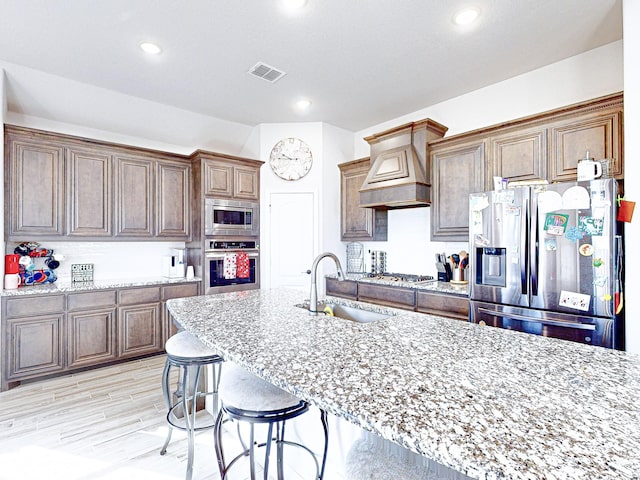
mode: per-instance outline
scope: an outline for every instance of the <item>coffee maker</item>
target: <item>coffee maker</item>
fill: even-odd
[[[176,249],[171,249],[171,254],[163,257],[162,270],[162,276],[169,278],[182,278],[185,276],[184,249],[174,248]]]

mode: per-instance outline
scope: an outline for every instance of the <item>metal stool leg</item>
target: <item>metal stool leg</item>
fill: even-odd
[[[171,365],[168,358],[163,369],[162,382],[162,386],[165,403],[167,407],[168,415],[170,415],[170,411],[172,406],[171,402],[170,383],[170,373]],[[167,420],[168,431],[166,439],[164,444],[160,451],[160,455],[165,455],[172,436],[173,428],[170,422]]]
[[[266,449],[264,467],[264,480],[268,480],[268,474],[269,460],[271,449],[271,443],[273,431],[273,424],[269,422],[266,444]],[[278,448],[277,439],[276,440],[276,448]]]
[[[225,466],[224,456],[222,448],[222,434],[221,430],[224,414],[223,410],[219,410],[218,416],[217,416],[214,428],[214,445],[219,468],[220,472],[221,480],[224,480],[225,474],[224,470]]]
[[[188,441],[188,454],[186,480],[191,480],[193,471],[194,446],[195,440],[195,427],[197,407],[197,399],[196,395],[198,383],[200,375],[200,365],[193,367],[183,367],[183,395],[182,399],[183,411],[187,433]],[[189,399],[191,402],[189,411]],[[190,379],[194,381],[189,382]]]
[[[277,456],[277,470],[278,480],[284,480],[284,467],[283,463],[284,443],[284,436],[285,422],[279,422],[276,425],[277,432],[276,436]]]
[[[320,412],[321,416],[321,420],[324,432],[325,438],[325,444],[323,454],[322,464],[319,476],[319,480],[323,480],[325,470],[328,451],[328,443],[329,439],[328,426],[328,422],[327,413],[321,409]]]

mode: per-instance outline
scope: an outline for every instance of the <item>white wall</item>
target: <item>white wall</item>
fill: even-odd
[[[249,126],[211,117],[107,90],[6,62],[0,62],[6,73],[6,87],[10,101],[7,123],[78,135],[98,139],[187,154],[198,148],[237,155],[253,129]],[[31,112],[29,116],[23,116],[25,111]],[[47,118],[53,118],[56,122],[48,122]]]
[[[268,201],[272,193],[310,192],[314,195],[314,209],[313,214],[317,228],[312,234],[314,255],[328,250],[337,254],[344,265],[346,256],[340,242],[339,205],[339,171],[337,164],[353,159],[353,133],[323,123],[311,122],[290,124],[269,124],[260,126],[260,159],[265,161],[261,176],[261,279],[263,287],[269,288],[269,268],[270,252],[272,248],[269,230],[279,227],[271,224]],[[276,142],[286,137],[298,137],[309,145],[313,155],[313,165],[309,173],[298,181],[285,181],[275,175],[268,164],[269,155]],[[319,267],[319,277],[324,273],[325,267],[328,272],[335,267],[322,263]],[[314,258],[309,258],[307,262],[310,268]],[[318,286],[321,291],[325,287],[321,281]]]
[[[312,215],[315,220],[313,224],[319,227],[311,234],[313,245],[313,251],[317,252],[320,247],[320,232],[321,226],[319,220],[321,187],[322,183],[322,168],[323,150],[322,127],[320,123],[311,122],[311,123],[281,124],[264,124],[260,126],[260,153],[259,158],[265,162],[261,174],[261,280],[263,288],[270,288],[270,252],[272,248],[270,229],[278,227],[271,225],[272,221],[270,215],[269,200],[271,193],[286,193],[307,192],[313,194],[314,204]],[[311,169],[304,177],[296,181],[286,181],[276,176],[269,165],[269,155],[273,147],[279,140],[290,137],[299,138],[309,145],[312,152],[313,162]],[[309,267],[313,259],[308,259]],[[295,218],[290,220],[295,223]],[[292,242],[297,241],[293,237]]]
[[[449,127],[446,137],[456,134],[533,114],[615,92],[623,91],[623,67],[622,42],[616,42],[519,76],[356,132],[354,139],[354,159],[369,155],[369,146],[362,138],[401,124],[426,118],[430,118]],[[387,242],[365,242],[365,250],[387,250],[388,270],[405,273],[416,273],[436,275],[434,255],[439,252],[454,253],[464,249],[468,251],[468,242],[431,242],[429,234],[430,208],[389,211],[389,234]],[[625,108],[627,113],[627,100],[625,91]]]
[[[640,202],[637,186],[640,179],[640,138],[639,134],[640,130],[640,30],[636,27],[640,21],[640,3],[636,0],[624,0],[623,6],[624,52],[624,93],[625,113],[624,117],[625,143],[625,177],[626,199]],[[636,273],[637,268],[632,267],[640,265],[640,252],[636,246],[640,244],[640,206],[635,209],[634,222],[625,225],[626,280],[625,305],[627,350],[633,352],[640,353],[640,303],[634,300],[640,297],[640,279]]]

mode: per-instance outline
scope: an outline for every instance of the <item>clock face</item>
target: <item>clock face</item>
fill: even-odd
[[[272,169],[277,176],[286,180],[297,180],[305,176],[311,168],[313,159],[309,146],[302,140],[295,138],[286,138],[276,143],[271,152],[269,162]]]

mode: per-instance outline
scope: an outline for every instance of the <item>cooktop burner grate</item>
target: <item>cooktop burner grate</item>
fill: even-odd
[[[434,277],[429,275],[406,274],[400,273],[386,272],[381,274],[377,273],[369,273],[367,277],[383,280],[393,281],[414,282],[419,282],[430,281],[434,280]]]

